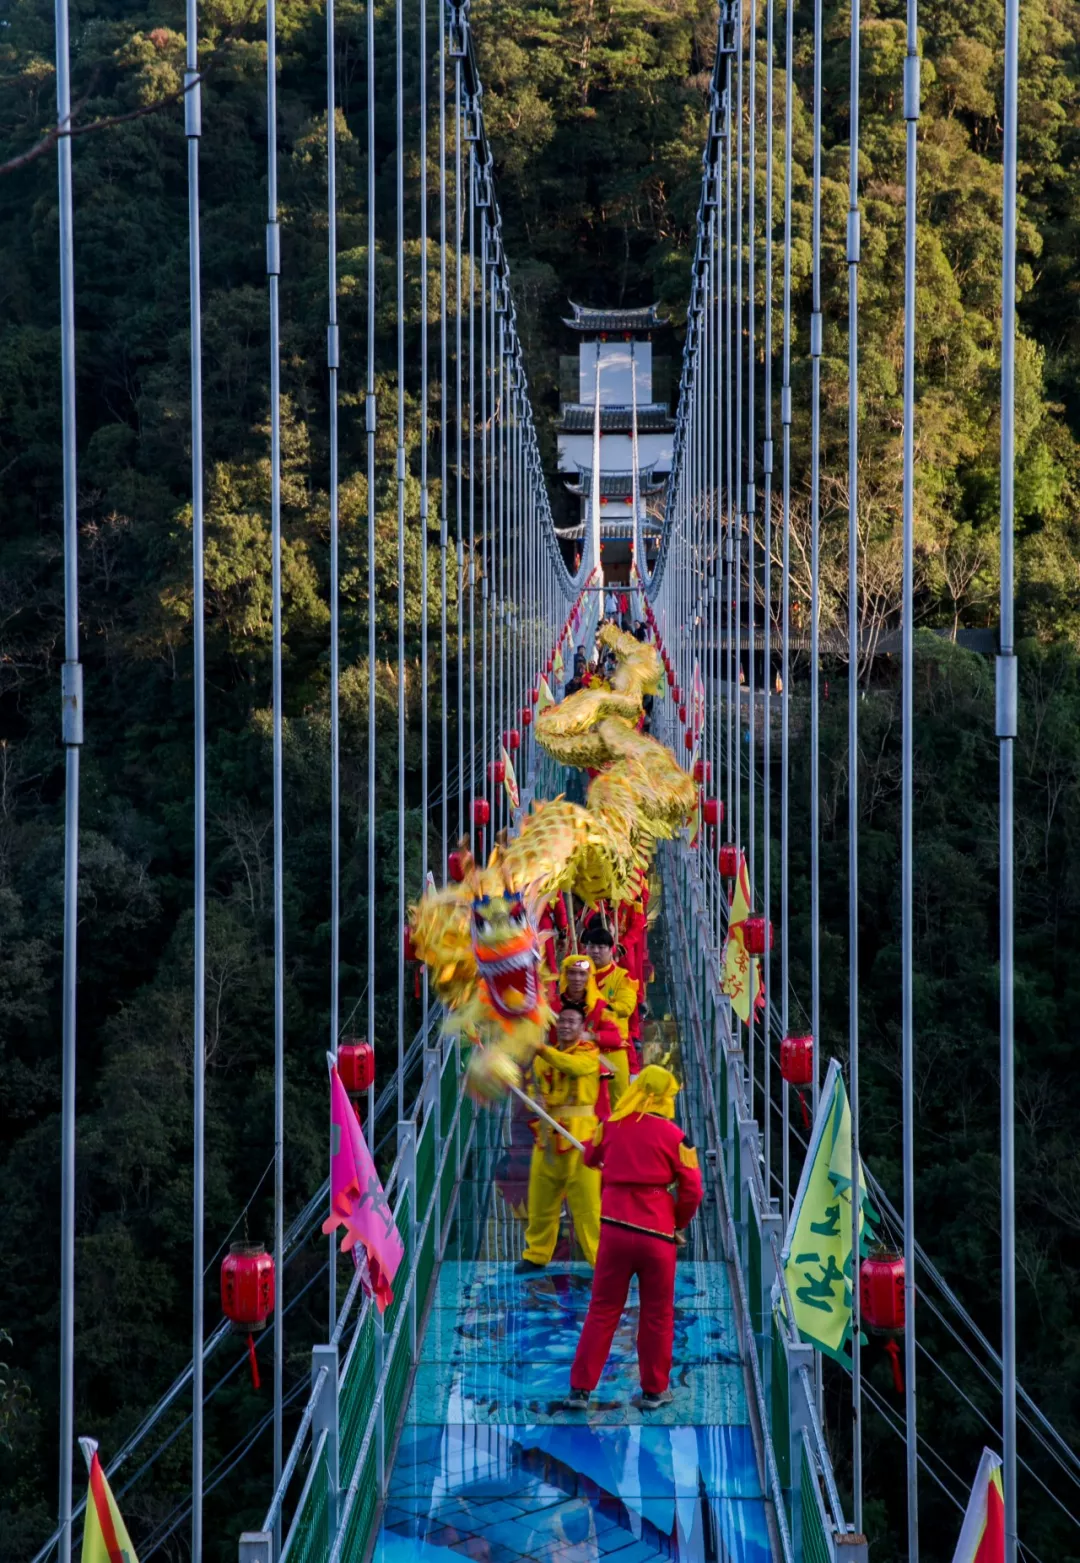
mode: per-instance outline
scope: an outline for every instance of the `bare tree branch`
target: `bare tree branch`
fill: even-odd
[[[234,41],[253,16],[256,0],[250,0],[246,13],[225,33],[220,45],[214,50],[197,76],[174,91],[155,101],[128,112],[104,117],[81,125],[77,123],[78,117],[95,90],[101,69],[95,69],[86,93],[73,107],[65,128],[64,121],[52,126],[35,145],[0,165],[1,177],[28,165],[47,153],[65,136],[73,138],[108,129],[153,115],[184,99],[189,91],[204,82],[221,57],[227,45]]]

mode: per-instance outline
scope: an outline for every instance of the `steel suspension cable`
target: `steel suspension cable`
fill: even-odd
[[[336,1063],[340,1022],[340,643],[339,445],[338,373],[340,360],[337,297],[336,114],[335,0],[327,0],[327,206],[328,228],[328,305],[327,356],[329,413],[330,633],[331,919],[329,1049]],[[337,1232],[328,1237],[328,1326],[332,1334],[337,1314]],[[334,1149],[332,1129],[327,1153],[331,1161]]]
[[[194,779],[193,1077],[192,1450],[191,1563],[201,1563],[203,1540],[204,1381],[205,1217],[205,1024],[206,868],[204,538],[199,142],[201,135],[201,86],[198,73],[198,0],[186,0],[185,126],[188,184],[190,364],[191,406],[193,717]]]
[[[765,113],[766,145],[764,333],[763,531],[763,645],[763,912],[767,932],[763,965],[766,1002],[763,1023],[764,1174],[766,1191],[771,1187],[772,1146],[771,1005],[772,890],[771,871],[772,794],[771,789],[772,665],[771,633],[772,627],[771,576],[772,563],[773,381],[773,316],[774,78],[774,0],[766,0],[766,90]]]
[[[448,704],[448,635],[447,631],[448,529],[448,386],[447,263],[448,228],[447,222],[446,85],[447,0],[438,0],[439,30],[439,151],[440,297],[440,688],[442,798],[441,809],[441,830],[445,863],[449,825],[447,708]]]
[[[848,798],[849,1073],[848,1084],[851,1125],[851,1167],[860,1167],[859,1021],[858,795],[858,696],[859,674],[858,556],[858,439],[859,385],[858,322],[860,242],[859,182],[860,0],[851,0],[849,167],[849,204],[847,224],[848,310]],[[856,1533],[863,1531],[862,1394],[860,1263],[860,1198],[851,1199],[852,1306],[852,1372],[851,1377],[853,1517]]]
[[[903,374],[902,796],[901,806],[902,862],[901,889],[902,913],[902,1068],[905,1333],[905,1422],[907,1442],[907,1506],[909,1563],[919,1563],[917,1458],[914,1188],[913,813],[913,697],[914,675],[913,578],[914,488],[914,388],[916,304],[916,164],[920,90],[916,0],[907,0],[907,53],[904,60],[903,105],[906,133]]]
[[[463,483],[462,463],[463,459],[462,417],[463,413],[462,335],[462,232],[463,224],[462,201],[462,67],[460,58],[455,58],[454,179],[455,322],[455,356],[454,360],[456,465],[455,484],[456,550],[457,686],[457,712],[458,813],[457,836],[464,832],[464,677],[463,602],[464,580]],[[448,844],[444,830],[443,859],[445,868]]]
[[[405,140],[404,123],[404,0],[395,0],[396,228],[397,445],[396,452],[397,524],[397,726],[398,752],[397,805],[397,1049],[399,1122],[405,1119],[404,1083],[405,1017],[405,960],[401,936],[406,914],[405,851],[405,803],[406,684],[405,673],[405,514],[407,467],[405,436],[405,212],[404,179]]]
[[[737,596],[737,583],[734,570],[735,530],[735,459],[733,425],[734,410],[733,365],[738,352],[733,323],[733,255],[732,230],[733,208],[732,109],[732,53],[729,40],[725,61],[725,208],[726,212],[724,256],[725,274],[725,426],[727,519],[725,545],[725,610],[727,630],[727,840],[738,845],[736,815],[738,792],[736,733],[734,704],[737,697],[737,648],[734,643],[735,631],[734,603]]]
[[[475,254],[475,187],[476,173],[475,142],[470,136],[468,195],[468,276],[469,280],[468,385],[469,541],[469,707],[470,737],[469,742],[470,764],[469,787],[470,809],[468,824],[471,845],[475,843],[475,828],[471,815],[471,800],[476,797],[476,590],[477,570],[476,547],[476,508],[475,435],[476,431],[475,316],[476,291]]]
[[[748,740],[749,876],[751,905],[756,907],[759,878],[757,866],[756,773],[756,580],[755,539],[756,517],[756,452],[755,443],[756,335],[755,284],[756,234],[757,0],[750,0],[749,56],[748,215],[748,285],[747,480],[745,498],[747,525]],[[748,1051],[749,1102],[751,1117],[755,1117],[755,1010],[751,1004],[747,1025]]]
[[[781,392],[782,460],[781,760],[781,1037],[789,1035],[790,953],[790,528],[791,444],[792,405],[791,372],[792,104],[794,88],[794,0],[787,0],[785,54],[783,301],[782,385]],[[790,1088],[786,1080],[782,1084],[782,1215],[786,1227],[790,1210]]]
[[[1015,1189],[1014,1020],[1014,746],[1018,728],[1018,684],[1014,640],[1014,534],[1017,145],[1019,41],[1019,0],[1006,0],[1004,50],[1002,324],[1000,471],[1000,608],[999,653],[995,664],[997,699],[996,733],[999,743],[999,815],[1000,1077],[1002,1316],[1002,1431],[1005,1516],[1004,1563],[1016,1563],[1018,1519],[1016,1406]]]
[[[376,890],[375,860],[377,811],[376,798],[376,613],[377,609],[376,538],[377,531],[376,472],[375,287],[376,212],[375,199],[375,57],[374,0],[366,0],[367,93],[367,345],[365,414],[367,497],[368,677],[367,741],[367,1037],[374,1046],[376,981],[375,968]],[[369,1143],[374,1141],[375,1111],[374,1088],[372,1084],[367,1099]]]
[[[272,636],[273,871],[274,960],[274,1132],[275,1154],[274,1230],[275,1272],[278,1278],[274,1318],[274,1482],[276,1487],[282,1470],[284,1334],[283,1330],[284,1140],[284,917],[283,894],[283,715],[281,529],[280,254],[280,227],[278,219],[277,178],[276,0],[267,0],[267,132],[268,188],[267,259],[270,319]],[[281,1517],[274,1527],[274,1554],[281,1555]]]
[[[743,408],[744,310],[744,217],[743,198],[744,176],[744,17],[743,0],[738,0],[737,45],[736,221],[735,238],[736,275],[734,447],[735,481],[732,497],[732,523],[734,542],[734,578],[733,582],[735,682],[734,693],[735,838],[741,853],[744,843],[742,824],[742,711],[741,606],[744,503],[744,412]]]
[[[74,277],[69,14],[68,0],[55,0],[57,123],[62,132],[57,141],[58,167],[60,322],[62,401],[64,595],[64,662],[62,670],[62,738],[65,754],[64,894],[63,916],[60,1290],[59,1563],[70,1563],[74,1432],[74,1344],[76,1001],[79,855],[80,749],[83,737],[82,667],[79,661],[78,538],[76,443]]]
[[[419,0],[418,69],[419,73],[420,275],[420,348],[421,370],[420,419],[420,512],[419,547],[421,582],[421,660],[420,683],[421,711],[421,884],[426,886],[430,853],[429,791],[430,783],[428,692],[429,662],[429,588],[428,567],[429,453],[428,269],[427,72],[427,34],[428,24],[426,0]],[[424,965],[421,976],[423,1022],[426,1026],[430,998],[429,972]],[[442,768],[442,788],[446,788],[446,774]],[[441,849],[445,868],[445,835]]]
[[[812,176],[812,309],[810,327],[811,387],[811,489],[810,500],[811,550],[810,827],[810,974],[813,1053],[812,1108],[816,1118],[820,1086],[820,796],[819,792],[820,694],[819,620],[820,616],[820,450],[821,430],[820,407],[823,321],[821,282],[821,183],[823,0],[813,0],[813,133]],[[821,1361],[816,1365],[819,1400],[821,1393]]]

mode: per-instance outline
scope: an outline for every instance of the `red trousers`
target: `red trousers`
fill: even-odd
[[[660,1393],[669,1386],[673,1344],[676,1245],[659,1238],[602,1222],[590,1304],[570,1374],[571,1388],[591,1391],[596,1387],[609,1354],[612,1339],[620,1321],[633,1275],[638,1276],[640,1305],[637,1343],[641,1388],[646,1393]]]

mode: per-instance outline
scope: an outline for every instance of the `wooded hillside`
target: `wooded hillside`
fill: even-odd
[[[73,13],[82,656],[87,670],[80,885],[79,1096],[76,1382],[78,1428],[118,1445],[190,1355],[192,707],[186,151],[182,107],[183,7],[100,0]],[[0,36],[0,1355],[4,1557],[25,1559],[54,1521],[56,1430],[63,754],[59,741],[59,663],[63,653],[56,167],[54,150],[23,160],[53,123],[52,9],[44,0],[11,0]],[[1027,0],[1021,10],[1021,339],[1017,382],[1021,740],[1017,752],[1020,1377],[1074,1448],[1080,1443],[1078,1093],[1071,1031],[1080,948],[1080,4]],[[223,0],[202,7],[206,75],[202,164],[210,819],[207,1251],[212,1254],[249,1200],[252,1233],[269,1233],[268,1184],[259,1182],[272,1150],[268,325],[264,274],[265,108],[263,9]],[[715,10],[705,0],[476,0],[473,10],[512,275],[548,451],[567,295],[583,303],[645,303],[656,297],[680,334],[695,227]],[[287,1195],[294,1210],[324,1176],[329,914],[325,13],[305,0],[280,2],[286,748]],[[934,640],[921,643],[917,700],[918,1235],[992,1339],[997,1337],[996,750],[988,663]],[[927,628],[996,623],[1002,7],[964,0],[920,6],[925,61],[919,137],[917,615]],[[342,339],[343,991],[346,1016],[361,1002],[365,973],[368,612],[375,611],[379,653],[377,889],[392,930],[396,901],[396,598],[393,420],[379,435],[379,598],[367,602],[363,371],[366,321],[366,10],[338,0],[339,274]],[[904,132],[900,104],[903,20],[900,4],[863,6],[861,384],[865,613],[892,624],[898,611]],[[876,665],[862,707],[863,1154],[899,1203],[899,716],[893,669]],[[828,623],[845,615],[847,6],[826,6],[824,611]],[[423,559],[438,625],[438,535],[420,525],[415,5],[409,5],[409,841],[416,843],[419,790],[419,711],[445,716],[418,672]],[[796,596],[806,593],[811,9],[795,9],[793,353]],[[846,1043],[846,734],[840,677],[823,709],[824,1051],[844,1058]],[[377,0],[379,399],[393,396],[393,7]],[[991,1433],[921,1358],[920,1426],[965,1486]],[[269,1496],[269,1440],[207,1502],[208,1559],[227,1560]],[[902,1445],[869,1415],[872,1558],[900,1556]],[[181,1500],[191,1449],[182,1433],[123,1503],[135,1546]],[[808,824],[805,755],[793,775],[793,983],[807,1003]],[[1026,1476],[1020,1534],[1043,1563],[1080,1558],[1080,1533]],[[238,1377],[219,1399],[206,1456],[210,1469],[267,1407]],[[926,1313],[924,1343],[993,1423],[998,1402],[960,1349]],[[959,1515],[925,1480],[923,1554],[929,1563],[951,1559]],[[395,937],[379,952],[377,1039],[384,1078],[393,1056]],[[290,1381],[306,1373],[303,1346],[323,1328],[324,1297],[314,1286],[297,1325]],[[1021,1454],[1076,1513],[1076,1484],[1022,1438]],[[438,321],[437,201],[430,204],[431,321]],[[887,1364],[868,1358],[875,1385],[890,1397]],[[776,59],[777,127],[783,126],[783,58]],[[834,1427],[846,1385],[829,1380]],[[410,895],[419,889],[419,853],[407,865]]]

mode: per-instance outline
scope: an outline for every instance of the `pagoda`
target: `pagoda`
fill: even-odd
[[[568,493],[579,499],[579,521],[568,529],[569,536],[584,538],[590,521],[597,372],[599,362],[600,433],[600,537],[605,578],[613,582],[628,580],[633,534],[633,402],[637,403],[639,532],[650,562],[656,555],[662,523],[658,502],[671,468],[674,424],[667,401],[654,400],[654,337],[669,324],[654,304],[636,308],[596,309],[570,303],[574,315],[563,322],[577,339],[577,400],[567,400],[564,391],[558,427],[558,468]]]

